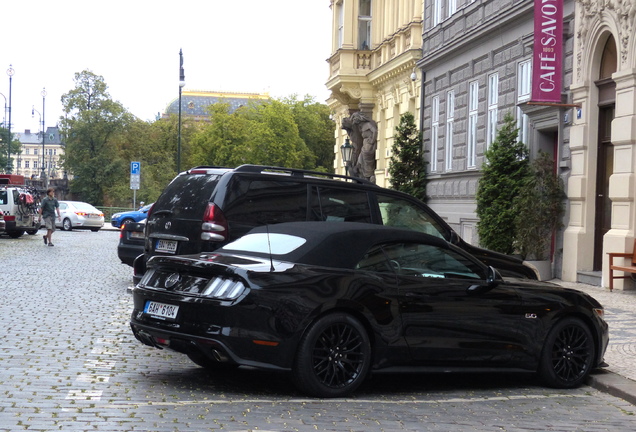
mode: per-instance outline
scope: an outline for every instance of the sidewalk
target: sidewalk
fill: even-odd
[[[629,291],[615,290],[611,292],[606,288],[579,283],[566,282],[556,279],[550,281],[567,288],[573,288],[591,295],[602,304],[605,309],[605,319],[609,325],[610,340],[605,356],[605,362],[609,365],[601,371],[595,372],[589,377],[588,384],[596,389],[624,399],[631,403],[636,405],[636,291]]]

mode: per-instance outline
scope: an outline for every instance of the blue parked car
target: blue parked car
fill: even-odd
[[[118,228],[128,223],[133,222],[138,222],[146,218],[148,212],[154,203],[140,207],[138,210],[117,213],[113,214],[111,220],[111,225],[116,228]]]

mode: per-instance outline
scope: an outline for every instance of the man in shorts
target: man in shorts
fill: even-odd
[[[43,236],[44,244],[52,247],[53,245],[51,237],[56,228],[55,223],[55,214],[57,211],[57,219],[61,218],[58,201],[54,196],[54,188],[47,188],[47,196],[42,200],[39,211],[40,217],[44,220],[47,231],[47,234]]]

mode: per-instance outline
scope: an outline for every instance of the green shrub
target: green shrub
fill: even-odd
[[[553,160],[549,154],[544,152],[539,152],[539,156],[530,163],[530,173],[525,182],[521,193],[516,201],[516,233],[515,246],[520,255],[525,259],[544,260],[549,259],[550,248],[553,232],[562,227],[562,217],[564,213],[564,204],[565,194],[562,179],[555,173]]]

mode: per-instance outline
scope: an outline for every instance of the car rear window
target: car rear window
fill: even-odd
[[[219,180],[220,175],[210,174],[190,174],[177,177],[167,186],[155,204],[153,212],[164,210],[170,211],[173,218],[198,219],[202,217],[206,208],[213,191]]]
[[[290,181],[250,179],[244,177],[234,183],[230,188],[226,205],[223,209],[225,216],[233,223],[253,227],[262,225],[286,222],[305,221],[307,217],[307,186],[303,183]]]

